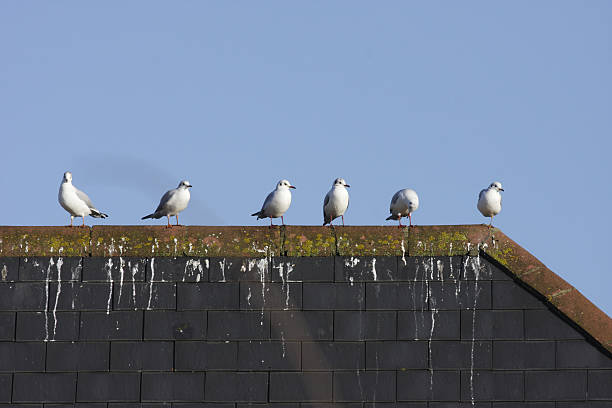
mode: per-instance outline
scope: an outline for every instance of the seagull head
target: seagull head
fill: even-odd
[[[349,187],[350,187],[343,178],[336,178],[333,184],[334,187],[338,186]]]
[[[64,173],[63,178],[63,182],[66,182],[71,183],[72,181],[72,173],[67,171],[67,172]]]
[[[277,189],[296,189],[288,180],[284,179],[282,180],[280,180],[277,185]]]
[[[178,188],[179,188],[188,189],[186,188],[190,188],[193,186],[187,180],[183,180],[179,183]]]
[[[489,187],[491,189],[493,189],[499,192],[500,191],[504,191],[504,190],[501,183],[496,181],[496,182],[491,183]]]

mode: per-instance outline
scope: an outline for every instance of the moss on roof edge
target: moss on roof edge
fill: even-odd
[[[541,295],[553,306],[612,353],[612,319],[594,305],[577,290],[496,228],[489,229],[486,225],[457,225],[453,226],[419,226],[401,229],[394,226],[355,226],[339,227],[289,226],[276,228],[231,226],[227,227],[203,226],[176,227],[169,229],[157,226],[96,226],[89,228],[0,226],[0,257],[21,256],[208,256],[239,257],[291,256],[453,256],[484,254],[506,269],[510,274]]]

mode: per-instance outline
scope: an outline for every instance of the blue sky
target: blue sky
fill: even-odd
[[[0,132],[3,150],[0,186],[4,192],[0,225],[67,225],[69,217],[56,201],[63,171],[72,170],[75,184],[87,192],[99,209],[111,215],[106,221],[88,219],[89,224],[152,224],[164,221],[139,220],[155,208],[161,195],[186,177],[193,185],[191,206],[180,216],[183,223],[193,225],[267,225],[251,216],[278,180],[285,177],[298,187],[285,220],[288,224],[322,224],[322,200],[335,177],[344,177],[351,186],[351,205],[345,217],[347,224],[386,225],[390,198],[399,188],[412,187],[420,194],[421,207],[412,218],[417,225],[486,223],[475,207],[478,191],[498,179],[505,187],[503,210],[494,223],[612,316],[612,273],[608,256],[612,226],[608,212],[611,200],[612,73],[612,3],[608,1],[421,2],[391,1],[379,3],[353,1],[269,2],[134,1],[124,2],[32,2],[0,1]]]

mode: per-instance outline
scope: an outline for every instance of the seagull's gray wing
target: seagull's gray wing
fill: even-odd
[[[262,216],[266,215],[265,214],[265,210],[268,205],[272,200],[276,191],[277,190],[275,190],[270,193],[269,193],[264,202],[260,211],[262,218],[266,218]]]
[[[167,203],[174,194],[176,194],[177,189],[173,189],[168,191],[162,196],[162,197],[158,206],[155,211],[155,213],[157,213],[164,210],[167,204]]]
[[[95,208],[95,207],[90,199],[87,195],[87,194],[80,190],[75,187],[76,193],[79,198],[85,202],[87,206],[91,209]]]
[[[327,219],[327,216],[325,208],[329,202],[330,198],[330,192],[328,192],[325,197],[324,200],[323,207],[323,211],[324,221],[328,220]]]
[[[96,209],[91,200],[87,195],[87,194],[80,190],[75,187],[76,193],[78,198],[82,200],[87,205],[91,212],[91,216],[95,218],[104,218],[108,217],[108,215],[99,211],[100,210]]]
[[[484,189],[480,191],[478,198],[479,202],[483,197],[483,196],[486,192],[488,190]]]
[[[397,202],[399,198],[401,190],[397,192],[393,195],[390,205],[390,211],[392,214],[393,210],[393,207]]]

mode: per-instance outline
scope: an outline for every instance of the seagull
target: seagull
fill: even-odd
[[[90,199],[86,194],[75,187],[72,183],[72,174],[69,172],[65,172],[59,189],[58,198],[60,204],[66,211],[70,213],[70,227],[73,227],[73,220],[75,216],[82,217],[83,221],[82,227],[85,227],[85,216],[89,215],[95,218],[105,218],[109,216],[96,209]]]
[[[501,212],[501,205],[502,197],[499,191],[504,191],[500,182],[492,182],[487,189],[483,189],[479,194],[477,206],[478,210],[482,213],[483,216],[492,218],[488,227],[492,227],[492,222],[494,216]]]
[[[385,220],[399,220],[399,227],[402,228],[401,218],[407,216],[410,221],[410,226],[412,226],[411,219],[411,213],[417,210],[419,206],[419,199],[417,193],[411,189],[402,189],[395,193],[392,198],[390,205],[390,211],[391,215]]]
[[[336,178],[331,189],[326,195],[324,200],[323,209],[324,221],[323,225],[329,224],[332,225],[332,221],[338,217],[342,217],[342,224],[344,227],[344,220],[343,215],[347,209],[349,204],[349,195],[346,187],[350,187],[343,178]]]
[[[179,226],[178,214],[187,207],[190,199],[190,194],[189,190],[192,186],[187,180],[183,180],[179,184],[177,188],[168,191],[163,195],[155,212],[146,216],[142,217],[142,220],[150,218],[158,219],[164,216],[166,216],[168,220],[167,228],[171,228],[170,219],[171,216],[176,216],[176,225]]]
[[[261,210],[250,215],[257,216],[257,219],[266,218],[270,217],[270,227],[273,227],[272,219],[280,217],[282,221],[282,225],[285,225],[283,216],[290,206],[291,202],[291,193],[290,189],[297,189],[287,180],[283,179],[278,182],[276,188],[266,198],[262,206]]]

